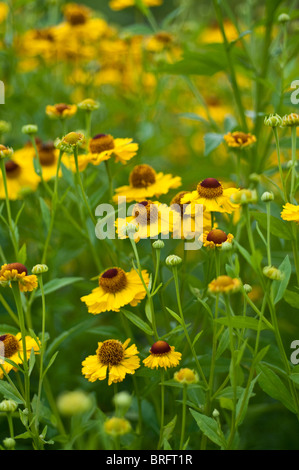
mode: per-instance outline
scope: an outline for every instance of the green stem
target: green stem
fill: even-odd
[[[183,450],[184,442],[185,431],[186,423],[186,410],[187,392],[187,386],[185,383],[183,386],[183,390],[182,417],[181,433],[180,444],[179,450]]]
[[[272,127],[275,139],[277,154],[279,171],[280,175],[281,182],[283,190],[284,197],[284,201],[287,202],[287,195],[285,182],[282,169],[281,160],[280,147],[278,134],[277,127]]]
[[[290,200],[291,202],[295,194],[296,189],[295,185],[296,177],[296,132],[296,126],[293,126],[291,129],[292,152],[292,166],[291,183],[290,196]]]
[[[107,160],[103,163],[105,163],[105,166],[108,178],[109,186],[109,197],[111,203],[113,200],[113,196],[114,192],[113,187],[113,180],[110,169],[110,165],[108,160]]]
[[[178,307],[180,316],[181,318],[185,336],[189,345],[190,349],[196,364],[199,373],[201,377],[207,388],[208,388],[208,383],[203,372],[197,357],[196,352],[193,345],[187,329],[183,313],[180,296],[180,292],[178,279],[178,275],[177,266],[173,266],[172,269],[175,285],[176,294]]]
[[[267,254],[268,266],[270,266],[272,265],[271,258],[271,250],[270,241],[270,237],[271,231],[270,233],[271,221],[271,216],[270,201],[266,202],[267,218]]]
[[[82,198],[85,205],[92,221],[96,226],[96,221],[95,217],[92,212],[87,199],[83,185],[79,168],[78,159],[78,150],[77,146],[74,146],[74,150],[73,151],[76,169],[76,182],[79,187],[81,191]]]
[[[18,257],[18,244],[15,233],[15,229],[11,213],[10,202],[8,192],[6,173],[4,159],[0,159],[2,176],[5,195],[6,208],[7,210],[8,223],[10,230],[10,235],[12,242],[16,259],[17,261]]]
[[[36,409],[36,413],[35,417],[36,421],[36,425],[38,426],[38,422],[40,406],[43,378],[43,365],[45,349],[45,335],[46,317],[46,313],[45,296],[43,282],[42,275],[39,275],[39,284],[41,292],[42,302],[42,331],[41,340],[40,359],[39,382],[38,387],[38,391]]]
[[[165,389],[164,380],[165,372],[162,368],[161,370],[161,405],[160,424],[160,435],[157,449],[159,450],[161,448],[162,444],[163,434],[164,428],[164,424],[165,404]]]

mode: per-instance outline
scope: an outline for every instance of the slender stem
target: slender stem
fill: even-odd
[[[280,175],[281,182],[283,190],[284,198],[285,202],[287,202],[287,195],[285,181],[283,175],[282,166],[281,164],[280,147],[278,134],[277,127],[272,127],[275,139],[277,154],[279,171]]]
[[[162,444],[163,434],[164,428],[164,424],[165,404],[165,390],[164,379],[165,373],[164,369],[161,369],[161,405],[160,424],[160,435],[158,445],[158,450],[161,448]]]
[[[109,186],[109,197],[111,203],[113,200],[113,192],[114,194],[113,185],[113,179],[111,174],[109,160],[107,160],[103,163],[105,163],[105,166],[108,178]]]
[[[187,391],[187,386],[185,383],[183,386],[183,394],[182,413],[182,419],[181,432],[180,445],[179,450],[182,450],[184,445],[184,441],[186,422],[186,409]]]
[[[8,223],[10,230],[10,235],[12,242],[16,259],[18,258],[18,244],[15,233],[15,229],[11,213],[10,203],[7,184],[6,170],[5,167],[4,159],[0,159],[2,176],[5,195],[6,208],[7,210]]]
[[[207,387],[208,387],[208,383],[203,372],[197,357],[196,352],[191,341],[186,325],[185,321],[181,304],[179,285],[178,279],[178,275],[177,266],[173,266],[172,269],[173,274],[174,278],[175,286],[177,301],[179,312],[182,322],[183,329],[192,354],[196,364],[197,368],[202,379],[206,386]]]
[[[297,139],[296,132],[296,126],[293,126],[291,129],[292,152],[292,168],[291,181],[290,198],[291,202],[295,194],[294,194],[296,190],[295,184],[296,178],[296,137]]]
[[[41,395],[43,379],[43,364],[45,349],[45,333],[46,317],[46,313],[45,296],[42,276],[43,275],[39,275],[39,284],[41,292],[42,304],[42,333],[41,337],[40,360],[39,381],[38,388],[38,392],[35,417],[37,425],[38,427],[38,420],[40,407]]]
[[[231,420],[231,424],[230,435],[228,441],[228,449],[229,449],[233,441],[234,436],[236,431],[236,404],[237,396],[236,392],[237,388],[236,375],[236,369],[235,348],[234,343],[233,330],[231,320],[231,308],[228,295],[225,295],[226,315],[228,320],[229,336],[230,342],[231,356],[232,366],[230,370],[230,378],[233,390],[233,404]]]
[[[270,201],[266,202],[267,218],[267,254],[268,266],[270,266],[272,265],[271,258],[271,253],[270,238],[270,234],[271,218]]]
[[[92,212],[87,199],[83,185],[79,168],[78,159],[78,150],[77,146],[74,146],[74,150],[73,151],[76,169],[76,182],[79,187],[80,187],[82,198],[93,223],[96,225],[96,221],[95,217]]]

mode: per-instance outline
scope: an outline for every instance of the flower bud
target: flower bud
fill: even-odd
[[[62,415],[68,416],[72,416],[83,413],[89,410],[92,406],[92,401],[89,395],[84,392],[85,391],[77,390],[75,391],[67,391],[63,393],[58,397],[57,401],[57,405],[58,409]]]
[[[282,118],[282,127],[289,127],[298,126],[299,124],[299,115],[295,113],[290,113],[292,114],[286,115]]]
[[[13,450],[15,447],[16,443],[14,439],[12,438],[5,438],[3,441],[3,443],[4,447],[8,450]]]
[[[1,144],[0,145],[0,159],[8,158],[12,158],[11,157],[13,154],[14,153],[12,148],[7,147]]]
[[[128,392],[124,391],[123,391],[116,394],[115,395],[113,399],[114,404],[116,408],[129,409],[131,405],[132,401],[132,397]]]
[[[42,274],[48,271],[48,266],[44,264],[39,264],[35,265],[32,269],[32,273],[35,274]]]
[[[109,419],[104,423],[104,429],[105,433],[112,436],[113,437],[120,436],[128,433],[131,431],[131,427],[130,422],[123,418],[113,417]]]
[[[219,248],[222,251],[230,251],[233,249],[233,245],[232,242],[226,241],[224,242],[223,242]]]
[[[280,14],[278,18],[278,22],[283,24],[288,22],[289,20],[290,22],[290,16],[288,14],[284,13],[283,13],[281,14]]]
[[[100,107],[100,103],[92,99],[85,99],[77,105],[79,109],[87,111],[92,111],[96,110]]]
[[[153,243],[152,247],[158,250],[159,250],[163,248],[164,248],[165,245],[163,241],[161,240],[157,240]]]
[[[249,180],[253,182],[258,183],[261,181],[261,175],[260,175],[256,173],[253,173],[249,175]]]
[[[0,134],[2,135],[9,132],[11,129],[11,124],[9,122],[2,120],[0,120]]]
[[[14,412],[18,408],[18,404],[14,401],[10,399],[5,399],[7,400],[3,400],[0,404],[0,411],[5,412]]]
[[[269,114],[269,115],[265,117],[264,122],[265,125],[273,128],[274,127],[281,126],[282,124],[282,118],[276,113],[272,114]]]
[[[175,255],[170,255],[166,258],[165,262],[167,266],[172,267],[179,266],[177,265],[181,264],[182,260],[179,256]]]
[[[241,189],[241,190],[233,194],[232,194],[230,198],[233,203],[238,204],[244,205],[245,204],[256,203],[257,201],[257,194],[256,190],[246,189]]]
[[[32,135],[37,134],[38,130],[38,126],[37,125],[29,124],[22,127],[22,133],[28,135]]]
[[[174,373],[174,380],[179,383],[188,385],[198,383],[199,379],[198,375],[195,371],[188,368],[183,368]]]
[[[264,202],[269,202],[274,200],[274,194],[271,192],[264,192],[261,197],[261,200]]]
[[[132,223],[129,223],[127,224],[121,228],[121,231],[124,236],[127,236],[132,239],[134,238],[135,233],[139,231],[139,227],[136,225]]]
[[[214,409],[212,415],[214,418],[218,418],[220,414],[218,410],[216,409]]]
[[[250,293],[252,291],[252,287],[248,284],[244,284],[243,287],[246,294]]]
[[[263,273],[264,275],[272,280],[276,280],[280,281],[284,279],[284,273],[282,272],[277,268],[273,266],[267,266],[263,268]]]

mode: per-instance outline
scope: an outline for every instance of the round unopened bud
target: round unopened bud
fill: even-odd
[[[267,266],[263,268],[263,273],[264,275],[272,280],[276,280],[280,281],[284,279],[284,273],[282,272],[277,268],[273,266]]]
[[[264,122],[265,125],[273,128],[274,127],[281,126],[282,124],[282,120],[281,116],[276,113],[272,114],[269,114],[269,115],[265,117]]]
[[[283,14],[280,14],[278,18],[278,22],[283,24],[284,23],[288,23],[286,22],[290,21],[290,16],[287,14],[285,13],[281,13]]]
[[[165,262],[167,266],[172,267],[178,266],[182,262],[182,258],[176,255],[170,255],[166,258]]]
[[[124,226],[124,227],[123,226],[121,230],[124,236],[128,236],[130,238],[134,238],[135,233],[139,231],[139,226],[132,223],[129,223]]]
[[[7,147],[1,144],[0,145],[0,159],[9,158],[11,158],[13,154],[14,153],[12,148]]]
[[[100,103],[92,99],[85,99],[77,105],[79,109],[87,111],[92,111],[96,110],[100,107]]]
[[[296,113],[292,113],[288,115],[285,115],[282,119],[282,127],[289,127],[298,126],[299,124],[299,115]]]
[[[4,399],[0,404],[0,411],[5,412],[14,412],[18,408],[18,404],[14,401],[10,399]]]
[[[261,200],[264,202],[270,202],[274,200],[274,194],[271,192],[264,192],[261,197]]]
[[[90,396],[83,391],[79,390],[74,391],[68,391],[64,392],[58,397],[57,402],[57,406],[61,414],[67,416],[72,416],[76,415],[81,414],[89,410],[92,406],[92,401]]]
[[[296,162],[292,161],[294,160],[289,160],[286,164],[286,168],[289,169],[293,167],[293,166],[296,167]]]
[[[163,248],[164,248],[165,245],[163,241],[161,240],[157,240],[153,243],[152,247],[158,250],[159,250]]]
[[[212,413],[212,415],[214,418],[218,418],[220,414],[218,410],[216,409],[214,409]]]
[[[256,173],[253,173],[249,175],[249,180],[253,182],[258,183],[261,181],[261,175],[260,175]]]
[[[62,142],[73,147],[78,145],[84,141],[84,136],[82,133],[76,132],[71,132],[69,133],[63,137]]]
[[[244,284],[243,287],[246,294],[247,292],[247,294],[251,292],[252,290],[252,286],[251,286],[248,284]]]
[[[113,417],[109,419],[104,423],[104,429],[105,433],[114,437],[123,435],[129,433],[131,430],[131,426],[128,420],[121,418],[117,417]]]
[[[33,124],[27,124],[29,125],[24,125],[22,128],[22,133],[28,135],[32,135],[37,134],[38,130],[38,126]]]
[[[115,407],[121,408],[124,409],[129,409],[131,405],[132,401],[132,397],[128,392],[124,391],[123,391],[116,394],[115,395],[113,399],[113,400]]]
[[[0,120],[0,134],[2,135],[9,132],[11,129],[11,124],[9,122],[2,120]]]
[[[44,264],[39,264],[35,265],[32,269],[32,273],[35,274],[42,274],[48,271],[48,266]]]
[[[14,439],[12,438],[6,438],[3,440],[3,444],[4,446],[7,450],[11,450],[15,448],[16,443]]]
[[[219,250],[224,251],[231,251],[233,248],[232,242],[226,241],[224,242],[223,242],[219,248]]]

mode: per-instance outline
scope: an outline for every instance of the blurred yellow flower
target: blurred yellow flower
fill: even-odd
[[[222,276],[219,276],[211,282],[209,283],[208,288],[209,292],[212,293],[234,293],[240,290],[241,286],[241,284],[240,280],[236,278],[231,278],[230,276],[224,275],[220,275]]]
[[[37,343],[36,340],[29,336],[25,336],[26,351],[24,351],[22,337],[21,333],[17,333],[16,335],[9,334],[5,334],[0,336],[0,351],[4,350],[4,359],[1,360],[0,379],[3,379],[4,373],[2,367],[7,374],[12,370],[16,370],[16,368],[10,363],[5,360],[6,358],[18,365],[19,364],[23,363],[24,358],[28,360],[30,356],[32,348],[34,351],[34,353],[38,354],[40,350],[40,344]]]
[[[294,221],[298,223],[299,223],[299,205],[295,205],[290,203],[286,203],[283,207],[283,211],[281,213],[281,217],[283,220],[290,221]]]
[[[118,11],[126,8],[135,6],[137,1],[133,0],[110,0],[109,4],[110,8],[116,11]],[[141,0],[141,1],[145,6],[149,7],[153,7],[160,6],[163,2],[163,0]]]
[[[129,421],[124,418],[117,417],[113,417],[104,422],[104,429],[106,433],[106,434],[110,435],[114,437],[123,435],[129,433],[132,429],[130,424]]]
[[[115,138],[108,134],[97,134],[96,136],[89,140],[89,152],[87,156],[93,165],[99,165],[103,161],[107,160],[114,156],[116,162],[120,162],[125,165],[131,159],[135,156],[138,150],[138,144],[133,142],[133,138]]]
[[[245,147],[249,147],[251,145],[256,142],[256,137],[253,135],[249,133],[245,133],[240,131],[237,131],[232,133],[230,132],[224,135],[224,139],[228,146],[231,147],[235,148],[239,148],[241,149]]]

